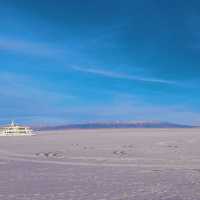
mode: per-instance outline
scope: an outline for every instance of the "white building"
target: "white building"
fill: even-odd
[[[14,122],[12,122],[9,126],[3,127],[0,132],[0,136],[31,136],[33,135],[32,130],[30,127],[22,126],[14,124]]]

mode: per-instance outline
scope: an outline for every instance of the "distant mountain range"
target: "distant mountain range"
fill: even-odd
[[[132,121],[124,122],[119,121],[115,122],[92,122],[84,123],[70,124],[54,126],[43,126],[35,128],[37,130],[56,130],[75,129],[92,129],[111,128],[193,128],[193,126],[177,124],[175,123],[164,122],[156,121]]]

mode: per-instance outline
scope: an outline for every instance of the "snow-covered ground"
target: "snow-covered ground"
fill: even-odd
[[[0,199],[5,200],[109,200],[196,200],[200,199],[200,129],[102,129],[100,130],[73,130],[50,132],[42,132],[32,137],[0,137]]]

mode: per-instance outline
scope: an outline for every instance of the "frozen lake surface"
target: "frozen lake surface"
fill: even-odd
[[[31,137],[0,137],[0,199],[5,200],[196,200],[200,199],[200,129],[102,129],[100,130],[73,130],[50,132],[43,132]]]

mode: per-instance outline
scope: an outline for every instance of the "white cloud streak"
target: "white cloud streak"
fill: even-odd
[[[4,50],[14,52],[25,54],[29,55],[40,56],[53,59],[55,60],[59,60],[63,61],[64,55],[66,55],[66,50],[65,50],[61,48],[54,48],[51,44],[51,46],[45,44],[38,43],[34,43],[29,41],[21,40],[15,40],[11,39],[3,38],[0,37],[0,50]],[[111,70],[107,70],[99,68],[93,68],[89,67],[89,68],[77,66],[72,66],[68,67],[79,72],[91,74],[110,78],[115,79],[120,79],[136,81],[144,82],[149,83],[165,84],[172,85],[179,85],[176,81],[161,79],[152,77],[148,77],[141,75],[133,75],[122,72],[116,72]]]
[[[101,76],[116,79],[122,79],[136,81],[152,83],[166,84],[173,85],[179,84],[175,81],[167,80],[163,79],[159,79],[150,77],[136,76],[128,74],[127,74],[120,72],[116,72],[109,70],[100,69],[92,68],[86,68],[75,66],[73,66],[72,69],[73,69],[80,72],[92,74]]]

